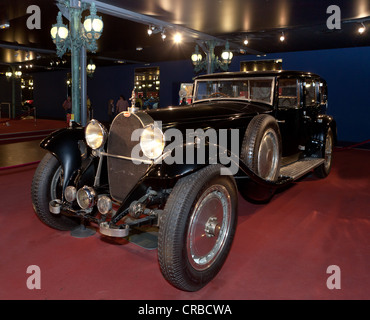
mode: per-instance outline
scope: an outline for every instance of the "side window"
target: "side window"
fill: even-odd
[[[298,81],[295,79],[279,79],[278,100],[278,107],[283,108],[297,108],[298,106]]]
[[[322,82],[319,82],[319,89],[320,99],[319,101],[321,105],[325,105],[327,102],[327,88],[326,83]]]
[[[305,105],[308,106],[313,106],[315,105],[317,100],[316,93],[316,82],[312,80],[307,80],[305,83]]]

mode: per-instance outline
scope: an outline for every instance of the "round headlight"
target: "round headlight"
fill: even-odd
[[[93,149],[98,149],[104,145],[106,141],[107,137],[107,132],[105,128],[101,123],[94,119],[90,121],[86,127],[85,132],[85,136],[86,142],[89,147]]]
[[[76,198],[77,191],[75,187],[73,186],[70,186],[66,187],[64,194],[65,198],[68,202],[73,202]]]
[[[165,144],[164,135],[161,130],[157,127],[156,127],[152,125],[146,128],[145,128],[141,135],[140,141],[140,145],[144,155],[150,159],[155,159],[161,155],[163,151]]]
[[[86,186],[83,187],[77,191],[77,202],[79,206],[83,209],[87,209],[90,208],[95,204],[95,200],[96,194],[94,189],[90,187]]]
[[[104,196],[99,196],[97,203],[97,206],[98,210],[101,214],[105,214],[109,213],[112,209],[112,201],[108,196],[102,195]]]

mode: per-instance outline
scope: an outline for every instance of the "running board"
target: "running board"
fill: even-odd
[[[321,158],[306,158],[299,160],[283,167],[280,170],[280,175],[282,176],[289,177],[294,180],[298,179],[307,173],[316,168],[325,162],[325,159]]]

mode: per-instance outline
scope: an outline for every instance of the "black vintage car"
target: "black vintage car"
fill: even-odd
[[[332,152],[336,137],[336,124],[333,118],[325,114],[327,105],[327,86],[325,80],[313,73],[293,71],[223,73],[199,76],[195,79],[192,105],[145,111],[130,110],[117,115],[108,130],[97,120],[91,120],[85,128],[78,125],[56,131],[40,143],[42,147],[49,151],[37,167],[32,184],[32,200],[37,216],[47,225],[60,230],[73,230],[82,222],[97,226],[101,234],[110,237],[127,237],[136,228],[147,225],[158,227],[158,258],[162,274],[174,286],[182,290],[196,291],[213,279],[222,266],[230,249],[236,228],[238,192],[245,198],[252,201],[267,202],[277,189],[285,186],[312,171],[322,179],[329,174],[332,163]]]

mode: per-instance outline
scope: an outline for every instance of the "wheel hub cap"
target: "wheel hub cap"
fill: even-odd
[[[204,270],[210,267],[218,257],[224,246],[229,233],[231,222],[231,201],[230,196],[226,188],[221,185],[214,185],[209,188],[201,195],[194,208],[189,224],[187,235],[187,250],[189,262],[195,270]]]

